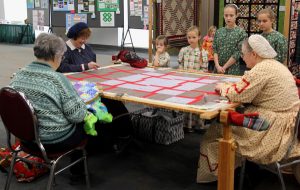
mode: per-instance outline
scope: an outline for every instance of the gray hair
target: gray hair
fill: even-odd
[[[42,59],[47,61],[52,60],[54,60],[55,57],[59,55],[63,55],[66,50],[66,45],[62,38],[59,37],[53,34],[43,33],[42,33],[36,38],[35,43],[33,48],[35,57],[39,59]]]
[[[248,52],[252,52],[253,50],[249,43],[249,38],[246,38],[244,39],[242,44],[244,45]]]

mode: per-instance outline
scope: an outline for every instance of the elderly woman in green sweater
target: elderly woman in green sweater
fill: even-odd
[[[33,50],[36,60],[31,63],[22,69],[15,75],[10,84],[14,88],[19,91],[23,92],[34,108],[38,118],[40,138],[46,150],[52,151],[50,150],[63,151],[76,146],[80,143],[80,139],[86,138],[86,134],[83,127],[83,121],[87,114],[87,109],[85,104],[81,98],[80,98],[70,82],[63,74],[56,72],[56,70],[60,65],[62,58],[66,49],[65,43],[61,38],[51,34],[42,33],[36,39]]]

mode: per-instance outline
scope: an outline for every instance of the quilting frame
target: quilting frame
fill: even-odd
[[[159,69],[149,68],[142,68],[144,69],[130,67],[128,64],[123,64],[104,67],[96,70],[92,70],[80,73],[74,73],[65,75],[74,83],[75,82],[84,81],[96,83],[101,89],[100,91],[101,97],[142,104],[150,106],[169,109],[201,114],[207,111],[212,111],[235,106],[233,103],[228,103],[228,101],[215,92],[215,84],[221,82],[235,82],[240,80],[240,77],[235,76],[211,74],[200,72],[183,72],[179,70],[175,70],[168,68]]]

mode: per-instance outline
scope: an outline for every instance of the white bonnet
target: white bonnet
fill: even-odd
[[[258,34],[255,34],[250,36],[248,42],[250,46],[253,50],[255,52],[262,58],[275,58],[277,55],[276,51],[275,51],[266,39],[262,36]]]

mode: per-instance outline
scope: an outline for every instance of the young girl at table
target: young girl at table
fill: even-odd
[[[168,41],[165,35],[160,35],[156,38],[155,43],[156,47],[156,51],[155,56],[153,62],[153,66],[158,67],[169,67],[170,65],[170,57],[167,51]]]
[[[215,66],[214,63],[213,43],[213,42],[216,30],[217,29],[216,26],[210,26],[208,30],[208,34],[203,38],[202,48],[202,52],[204,51],[207,51],[208,67],[208,72],[213,72]],[[204,58],[203,53],[202,54],[203,58],[203,62],[204,62]]]
[[[187,33],[187,37],[189,45],[190,46],[184,47],[182,48],[179,53],[178,58],[179,68],[185,70],[200,70],[201,65],[202,63],[202,59],[200,47],[200,43],[199,43],[201,36],[201,34],[197,26],[193,26],[188,29]],[[185,114],[185,128],[184,128],[186,132],[194,132],[193,128],[194,128],[199,125],[200,120],[198,115],[194,114]]]
[[[190,46],[184,47],[182,48],[179,53],[178,58],[179,67],[180,69],[189,70],[199,70],[202,62],[202,60],[199,42],[201,35],[199,30],[197,26],[193,26],[189,28],[187,32],[187,37],[189,45]]]
[[[259,27],[262,32],[261,35],[265,37],[266,38],[277,53],[277,56],[274,58],[278,61],[282,63],[286,60],[288,51],[287,43],[287,39],[279,32],[274,30],[273,27],[276,17],[274,12],[269,8],[265,8],[267,9],[262,9],[257,15],[257,20]]]
[[[217,30],[214,38],[213,47],[214,55],[214,59],[216,70],[216,72],[222,74],[239,75],[241,74],[240,70],[239,63],[241,44],[243,40],[247,37],[247,33],[241,28],[236,25],[236,19],[238,16],[238,9],[237,5],[233,4],[227,4],[224,9],[224,17],[226,25],[223,27]]]

